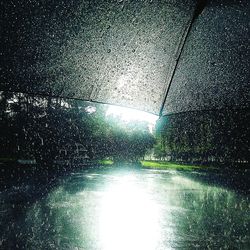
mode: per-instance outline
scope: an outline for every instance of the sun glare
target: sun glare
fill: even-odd
[[[115,250],[119,249],[124,250],[141,250],[139,249],[148,250],[157,249],[157,245],[159,241],[160,232],[159,221],[159,210],[157,205],[152,198],[144,190],[132,183],[127,184],[132,180],[128,180],[129,176],[126,176],[115,185],[111,185],[104,195],[102,201],[100,221],[100,232],[102,245],[102,249],[107,250]]]
[[[111,106],[107,109],[106,116],[116,116],[120,118],[122,120],[126,122],[135,121],[145,121],[149,123],[154,125],[159,116],[155,115],[145,112],[129,108],[122,107],[116,106]]]

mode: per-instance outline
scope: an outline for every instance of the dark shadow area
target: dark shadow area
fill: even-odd
[[[250,169],[238,170],[227,169],[221,170],[215,169],[217,170],[207,170],[191,171],[193,172],[186,171],[184,175],[191,179],[207,185],[221,187],[225,188],[244,195],[249,195],[250,193],[250,182],[249,184],[250,176]]]
[[[162,117],[158,124],[158,133],[160,148],[159,153],[164,157],[171,161],[190,164],[194,164],[212,166],[218,167],[224,169],[232,168],[237,170],[249,168],[250,160],[249,147],[250,149],[250,127],[249,129],[250,112],[249,108],[244,108],[240,109],[234,108],[228,108],[228,109],[200,111],[193,111],[174,114]]]

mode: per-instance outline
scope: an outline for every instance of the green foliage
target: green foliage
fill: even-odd
[[[154,157],[158,159],[161,159],[165,157],[166,156],[166,152],[164,146],[163,146],[161,141],[158,139],[156,143],[153,148],[154,150]]]
[[[88,112],[87,109],[90,103],[74,100],[65,100],[60,98],[42,97],[38,97],[20,93],[12,94],[1,92],[0,105],[2,116],[0,127],[0,141],[3,146],[0,153],[0,157],[11,158],[11,157],[18,158],[34,159],[38,162],[49,165],[56,159],[71,159],[77,156],[79,159],[79,151],[76,155],[76,144],[81,144],[84,149],[81,153],[84,157],[86,149],[90,159],[103,159],[108,158],[117,161],[137,161],[143,158],[147,150],[153,146],[154,142],[154,138],[149,132],[147,123],[142,122],[126,123],[122,121],[117,117],[107,120],[106,115],[107,105],[90,104],[96,109],[96,112]]]
[[[214,162],[214,165],[221,164],[228,166],[238,164],[249,164],[250,160],[249,156],[250,140],[250,129],[249,127],[250,113],[248,108],[243,109],[231,110],[227,109],[221,110],[201,111],[197,111],[174,114],[162,118],[158,125],[159,130],[158,135],[158,143],[155,147],[155,155],[160,158],[162,148],[164,148],[166,155],[171,161],[176,162],[196,163],[210,165]]]

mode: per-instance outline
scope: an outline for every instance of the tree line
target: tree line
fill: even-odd
[[[71,99],[56,98],[32,95],[20,93],[1,92],[0,94],[0,159],[33,159],[42,164],[50,164],[59,159],[71,159],[76,156],[81,158],[87,155],[90,160],[99,159],[111,159],[118,162],[125,161],[135,162],[141,160],[148,152],[153,153],[154,159],[193,164],[224,164],[228,165],[241,164],[250,164],[250,132],[249,125],[250,115],[249,108],[202,111],[194,111],[175,114],[162,117],[156,124],[156,133],[152,135],[149,131],[147,122],[136,121],[127,124],[116,116],[106,117],[107,105],[102,105]],[[85,149],[77,151],[79,144]]]
[[[101,105],[70,99],[57,98],[37,96],[21,93],[0,92],[0,110],[1,114],[0,127],[0,140],[1,145],[0,158],[13,159],[33,159],[42,164],[51,164],[60,156],[66,158],[74,157],[74,153],[70,152],[66,155],[65,151],[70,148],[75,148],[75,144],[84,146],[84,151],[77,152],[79,157],[81,153],[87,154],[89,159],[103,159],[108,158],[117,161],[137,161],[143,158],[148,149],[152,147],[154,143],[154,137],[149,132],[147,123],[138,121],[135,123],[124,124],[118,117],[110,117],[108,120],[106,116],[107,105]],[[65,145],[69,146],[66,149]]]
[[[231,165],[240,164],[247,165],[250,161],[250,130],[249,126],[250,116],[249,108],[241,108],[239,109],[227,109],[204,111],[195,111],[169,115],[161,118],[157,125],[158,126],[157,143],[155,146],[155,153],[158,158],[166,158],[171,161],[206,164],[225,164],[229,166]]]

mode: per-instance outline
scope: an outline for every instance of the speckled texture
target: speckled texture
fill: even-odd
[[[215,0],[210,2],[194,24],[186,43],[174,78],[168,96],[165,107],[165,114],[193,110],[216,109],[228,107],[238,107],[240,108],[249,106],[250,102],[250,79],[249,70],[250,66],[249,33],[249,2],[245,0],[241,1],[231,1]]]
[[[106,1],[61,1],[45,1],[39,5],[37,1],[13,1],[4,3],[5,14],[3,22],[5,26],[1,37],[3,60],[1,64],[1,88],[5,89],[59,95],[128,106],[155,113],[159,112],[163,97],[166,76],[180,38],[188,19],[190,19],[194,5],[193,1],[187,0],[177,5],[178,0],[156,1]]]
[[[181,37],[185,30],[194,10],[195,1],[191,0],[180,1],[174,0],[145,0],[141,1],[123,0],[111,1],[103,0],[93,1],[79,0],[71,1],[67,0],[55,1],[48,0],[40,1],[31,0],[27,1],[0,1],[1,16],[0,21],[0,90],[21,91],[32,93],[52,94],[56,96],[71,97],[131,107],[154,113],[159,113],[170,74],[174,66],[177,52]],[[249,57],[248,39],[249,35],[249,5],[246,0],[238,1],[234,0],[228,1],[217,0],[210,1],[202,14],[197,19],[187,41],[167,99],[164,114],[193,109],[216,108],[226,105],[247,105],[249,101],[248,79]]]

